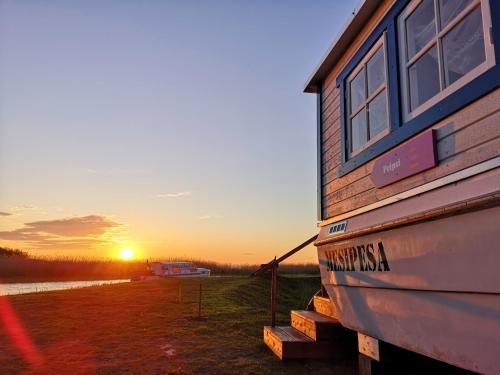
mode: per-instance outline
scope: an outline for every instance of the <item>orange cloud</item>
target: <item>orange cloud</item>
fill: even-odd
[[[119,227],[122,225],[108,219],[105,217],[97,215],[89,215],[89,216],[69,218],[66,219],[38,221],[29,223],[25,223],[26,228],[33,232],[42,232],[55,235],[67,237],[73,237],[96,236],[104,234],[107,231],[113,228]]]
[[[25,223],[24,227],[9,231],[4,231],[0,232],[0,239],[12,241],[21,241],[35,248],[51,248],[58,249],[87,248],[112,242],[108,234],[123,231],[123,224],[115,222],[103,216],[97,215],[88,215],[88,216],[49,220],[38,221]]]
[[[6,231],[0,232],[0,239],[18,241],[38,241],[48,239],[51,237],[37,232],[33,232],[26,228],[21,228],[11,231]]]

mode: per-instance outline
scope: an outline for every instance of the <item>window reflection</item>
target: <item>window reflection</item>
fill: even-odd
[[[367,142],[368,138],[367,139],[366,118],[366,112],[364,108],[363,110],[352,119],[352,126],[351,130],[352,138],[352,150],[354,151],[358,149]]]
[[[433,47],[410,67],[409,71],[410,93],[411,111],[435,95],[440,91],[439,79],[439,70],[437,56],[437,48]]]
[[[386,98],[386,91],[384,90],[374,98],[374,99],[369,105],[369,134],[370,138],[374,137],[380,133],[388,127],[387,101]]]
[[[385,82],[385,73],[384,54],[382,48],[380,48],[369,61],[367,64],[368,80],[368,97]]]
[[[440,9],[441,29],[447,26],[450,22],[452,20],[462,11],[469,5],[474,1],[472,0],[440,0]]]
[[[476,8],[475,10],[449,32],[443,39],[443,49],[445,80],[446,86],[448,86],[485,61],[485,55],[484,40],[480,9]]]
[[[351,82],[350,86],[351,106],[351,111],[353,111],[359,107],[366,99],[365,76],[365,70],[363,69]]]
[[[421,4],[416,8],[406,21],[406,27],[408,58],[409,60],[428,43],[432,40],[436,33],[434,6],[434,0],[423,0]]]
[[[482,2],[478,0],[413,0],[399,17],[398,24],[400,35],[400,57],[402,93],[404,105],[404,116],[411,118],[417,109],[423,110],[440,98],[439,94],[452,84],[468,74],[487,60],[486,55],[491,55],[491,51],[485,43],[483,28]],[[448,89],[441,96],[449,93]],[[478,69],[475,74],[480,74]],[[427,102],[426,106],[422,105]]]

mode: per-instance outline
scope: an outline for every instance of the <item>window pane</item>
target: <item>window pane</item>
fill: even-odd
[[[409,69],[409,84],[411,111],[417,107],[439,92],[440,90],[440,84],[436,46],[434,46],[411,66]]]
[[[440,19],[441,29],[443,28],[451,21],[462,11],[469,5],[474,1],[472,0],[440,0]]]
[[[447,34],[443,38],[442,44],[443,48],[445,79],[446,86],[448,86],[485,61],[485,52],[482,20],[480,7],[478,7],[465,18]]]
[[[362,69],[360,73],[350,82],[351,109],[351,113],[356,109],[366,100],[365,69]]]
[[[386,90],[384,90],[379,94],[370,102],[368,106],[369,120],[369,133],[370,139],[372,138],[382,131],[387,128],[388,124],[387,108],[386,95]]]
[[[364,145],[367,141],[366,117],[366,112],[364,108],[360,113],[359,113],[352,119],[351,126],[352,151],[356,151],[360,147]]]
[[[434,0],[423,0],[421,3],[406,20],[407,43],[408,49],[408,60],[410,59],[419,51],[435,36],[436,32],[435,23],[434,4]]]
[[[368,98],[385,80],[385,72],[384,53],[383,48],[380,48],[371,59],[367,62],[368,86]]]

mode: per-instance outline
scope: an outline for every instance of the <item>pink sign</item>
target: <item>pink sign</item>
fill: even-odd
[[[436,165],[435,143],[433,130],[429,130],[405,144],[395,149],[377,160],[374,165],[371,174],[371,179],[376,187],[380,188],[433,167]]]

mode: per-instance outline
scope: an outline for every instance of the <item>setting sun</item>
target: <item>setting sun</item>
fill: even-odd
[[[120,258],[123,260],[130,260],[134,258],[134,250],[130,248],[127,247],[120,250]]]

